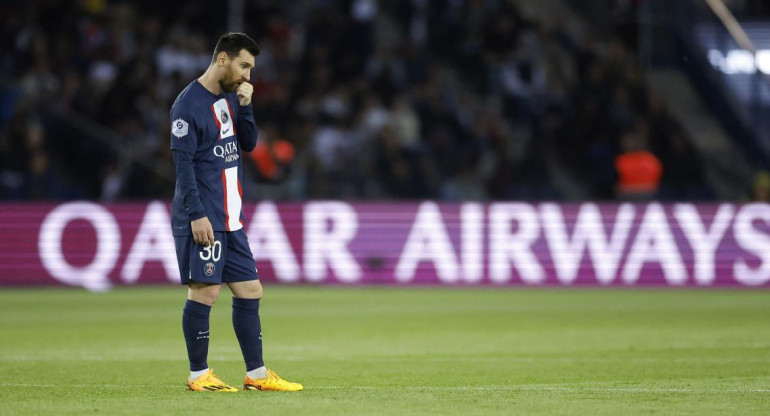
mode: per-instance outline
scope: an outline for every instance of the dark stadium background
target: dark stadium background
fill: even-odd
[[[169,155],[168,110],[178,91],[206,68],[217,35],[229,29],[244,30],[257,39],[263,50],[254,71],[255,111],[263,139],[273,151],[260,153],[248,161],[246,199],[301,200],[313,199],[483,201],[506,199],[561,201],[639,199],[717,201],[767,200],[768,134],[761,120],[768,92],[760,71],[725,76],[708,60],[739,48],[704,2],[619,0],[558,2],[554,1],[234,1],[221,3],[138,1],[5,1],[0,8],[2,23],[2,81],[0,145],[0,196],[5,200],[37,201],[86,199],[104,202],[171,198],[174,175]],[[615,158],[632,149],[649,149],[662,165],[662,181],[642,196],[621,191]],[[770,46],[761,18],[769,9],[763,1],[731,1],[732,11],[745,20],[757,48]]]

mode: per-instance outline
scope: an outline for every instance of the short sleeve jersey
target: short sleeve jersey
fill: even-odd
[[[241,151],[236,131],[239,103],[236,93],[213,94],[196,80],[191,83],[179,94],[171,108],[171,149],[192,154],[197,189],[207,217],[211,223],[214,231],[235,231],[243,228]],[[187,213],[178,183],[172,204],[172,229],[174,235],[190,235],[190,219]]]

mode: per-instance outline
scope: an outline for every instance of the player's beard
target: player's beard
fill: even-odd
[[[220,81],[220,87],[225,91],[229,93],[231,93],[235,92],[240,85],[240,83],[238,82],[232,82]]]
[[[229,93],[235,92],[240,85],[239,81],[234,79],[233,80],[229,73],[225,78],[219,81],[221,88],[225,91]]]

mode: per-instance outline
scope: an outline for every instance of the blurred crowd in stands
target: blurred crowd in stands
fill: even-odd
[[[312,1],[246,0],[242,29],[256,39],[262,49],[250,81],[255,85],[255,115],[260,131],[260,147],[244,161],[248,181],[243,188],[247,198],[289,200],[336,198],[359,200],[402,200],[433,199],[447,201],[505,199],[553,200],[620,199],[706,200],[714,197],[704,180],[702,166],[687,134],[646,84],[642,68],[635,63],[634,42],[621,35],[604,39],[573,36],[559,21],[543,22],[527,18],[512,0],[340,0]],[[174,173],[169,152],[169,109],[177,93],[208,66],[215,41],[227,27],[227,2],[187,1],[183,2],[82,0],[76,1],[34,0],[3,2],[0,8],[2,26],[0,120],[0,198],[28,200],[85,198],[105,201],[172,197]]]

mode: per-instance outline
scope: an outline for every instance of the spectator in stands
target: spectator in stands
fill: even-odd
[[[764,171],[759,171],[755,176],[750,190],[749,195],[751,201],[770,203],[770,172]]]
[[[256,167],[261,181],[274,183],[278,183],[286,179],[290,172],[290,167],[295,155],[295,150],[291,143],[284,139],[278,136],[277,132],[274,125],[268,124],[262,126],[260,130],[260,139],[255,148],[249,155]]]
[[[652,199],[656,196],[663,173],[663,167],[661,162],[653,153],[648,150],[645,124],[643,124],[624,134],[621,139],[621,152],[615,159],[615,166],[618,178],[616,188],[616,195],[623,200],[643,201]]]

